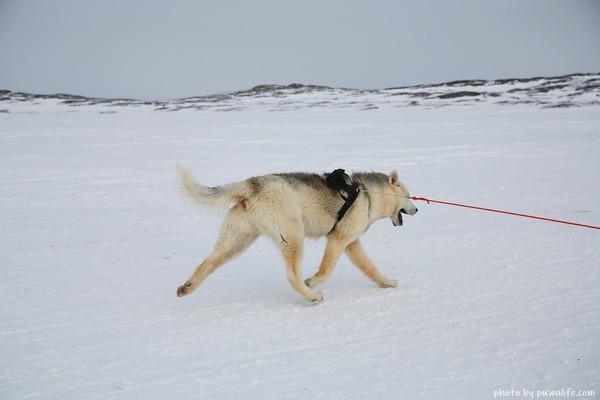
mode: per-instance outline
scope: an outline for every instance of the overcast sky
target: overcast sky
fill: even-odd
[[[600,0],[331,0],[0,0],[0,89],[41,93],[68,93],[102,97],[122,97],[144,99],[170,99],[242,89],[265,83],[298,83],[357,88],[379,88],[443,82],[460,79],[486,79],[560,75],[578,72],[600,72]]]

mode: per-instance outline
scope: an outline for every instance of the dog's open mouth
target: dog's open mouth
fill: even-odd
[[[392,217],[392,222],[394,226],[402,226],[403,224],[402,210],[400,210],[397,215],[398,219],[398,221],[395,221]]]

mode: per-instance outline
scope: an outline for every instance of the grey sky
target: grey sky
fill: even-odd
[[[0,0],[0,88],[39,93],[68,93],[92,96],[149,99],[177,98],[246,88],[265,83],[300,83],[359,88],[380,88],[463,79],[526,77],[600,71],[600,0],[347,0],[343,1],[313,0]]]

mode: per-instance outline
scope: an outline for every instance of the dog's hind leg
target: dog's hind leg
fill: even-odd
[[[335,266],[348,243],[346,239],[334,231],[330,234],[323,258],[318,271],[314,276],[305,280],[305,283],[308,287],[313,288],[325,282],[331,275]]]
[[[346,252],[351,260],[365,275],[379,286],[383,288],[396,287],[398,281],[391,279],[389,279],[380,273],[375,265],[366,254],[359,240],[355,240],[346,247]]]
[[[240,254],[252,244],[257,237],[251,225],[247,223],[242,215],[243,211],[239,210],[234,207],[230,212],[224,222],[218,239],[211,254],[199,265],[193,275],[181,286],[177,290],[177,296],[180,297],[187,295],[195,291],[204,280],[217,269],[228,261]]]
[[[302,279],[302,271],[301,266],[303,247],[303,241],[289,238],[286,238],[286,241],[280,245],[281,251],[286,264],[288,280],[291,286],[309,302],[319,302],[323,300],[323,294],[321,293],[312,291],[305,283]]]
[[[278,244],[286,265],[287,274],[288,280],[293,289],[295,290],[309,302],[319,302],[323,300],[323,294],[311,290],[302,279],[302,262],[304,243],[303,227],[300,218],[296,219],[288,219],[287,221],[285,232],[281,232],[278,237],[271,238]]]

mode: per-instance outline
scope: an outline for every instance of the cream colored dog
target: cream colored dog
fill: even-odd
[[[326,180],[328,174],[288,173],[254,177],[243,181],[212,188],[199,184],[185,167],[177,165],[185,191],[196,201],[203,205],[229,209],[213,251],[197,268],[193,275],[176,291],[179,297],[192,293],[212,273],[229,260],[239,255],[252,244],[259,235],[264,235],[273,241],[281,251],[287,268],[287,277],[292,287],[309,302],[322,302],[323,294],[312,290],[329,278],[341,254],[345,251],[351,260],[365,275],[382,288],[395,287],[397,282],[382,275],[364,251],[359,240],[373,222],[390,217],[394,226],[402,225],[402,214],[414,215],[418,210],[410,200],[407,188],[401,183],[395,170],[389,175],[378,173],[353,173],[348,183],[359,189],[358,196],[341,220],[336,223],[338,211],[346,203],[338,191],[328,186]],[[317,238],[327,236],[327,243],[324,255],[318,271],[310,278],[303,281],[301,264],[305,237]]]

